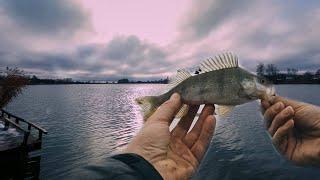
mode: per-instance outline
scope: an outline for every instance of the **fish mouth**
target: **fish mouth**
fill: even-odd
[[[270,97],[275,95],[275,90],[274,86],[270,86],[266,88],[262,91],[258,91],[258,98],[261,99],[268,99]]]
[[[275,96],[275,90],[274,86],[273,86],[266,88],[266,91],[262,94],[261,95],[259,98],[262,99],[268,99],[272,96]]]
[[[275,94],[275,90],[274,86],[270,86],[272,87],[267,88],[266,93],[268,96],[274,96]]]

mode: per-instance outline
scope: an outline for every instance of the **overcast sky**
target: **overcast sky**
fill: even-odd
[[[0,67],[10,66],[22,68],[28,73],[35,74],[40,77],[70,77],[76,79],[114,80],[126,77],[132,79],[162,78],[173,74],[177,69],[196,66],[205,58],[221,52],[233,52],[238,55],[241,66],[253,72],[257,63],[273,63],[284,69],[287,67],[296,68],[303,71],[320,69],[320,2],[316,0],[303,1],[299,0],[241,0],[141,0],[22,0],[0,0]]]

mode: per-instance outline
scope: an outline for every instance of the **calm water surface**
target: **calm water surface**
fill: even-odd
[[[45,85],[29,86],[24,93],[7,106],[8,111],[39,124],[48,130],[48,135],[44,135],[41,165],[41,179],[62,179],[67,176],[71,176],[77,173],[81,167],[98,162],[105,157],[118,152],[129,142],[142,125],[139,107],[134,104],[134,99],[139,96],[157,94],[163,89],[165,85]],[[227,118],[218,119],[214,138],[199,171],[193,179],[297,179],[320,178],[320,169],[309,167],[301,167],[293,166],[282,158],[273,148],[269,137],[263,127],[263,123],[257,101],[237,107]],[[318,105],[320,105],[319,91],[320,93],[320,85],[278,85],[277,90],[278,94]]]

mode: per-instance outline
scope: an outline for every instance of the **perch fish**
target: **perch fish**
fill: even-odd
[[[190,105],[213,104],[217,105],[216,112],[218,115],[223,116],[227,115],[235,106],[259,99],[264,99],[275,94],[274,86],[266,79],[264,77],[260,77],[245,70],[238,65],[238,60],[237,56],[231,53],[223,53],[212,58],[208,58],[201,63],[196,73],[190,73],[190,71],[182,69],[177,71],[175,78],[168,84],[168,90],[164,93],[158,96],[148,96],[137,98],[136,102],[141,106],[143,114],[144,120],[151,116],[154,111],[164,102],[169,99],[172,94],[176,92],[180,94],[183,105],[175,117],[180,118],[186,114]]]

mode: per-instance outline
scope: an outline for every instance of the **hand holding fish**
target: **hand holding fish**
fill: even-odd
[[[320,107],[305,103],[295,101],[278,96],[276,96],[266,100],[262,101],[261,104],[264,109],[264,116],[266,123],[268,131],[272,137],[272,141],[273,143],[279,151],[281,153],[288,159],[292,161],[296,164],[303,165],[320,165]]]
[[[190,106],[186,116],[182,117],[177,126],[170,132],[169,127],[176,114],[180,109],[182,104],[180,94],[175,93],[154,112],[148,119],[140,131],[131,142],[124,152],[137,154],[143,157],[152,164],[164,179],[189,179],[196,171],[205,153],[213,135],[216,121],[213,115],[214,111],[214,107],[211,105],[206,105],[202,111],[195,125],[191,131],[187,133],[198,110],[199,106],[197,105]]]

